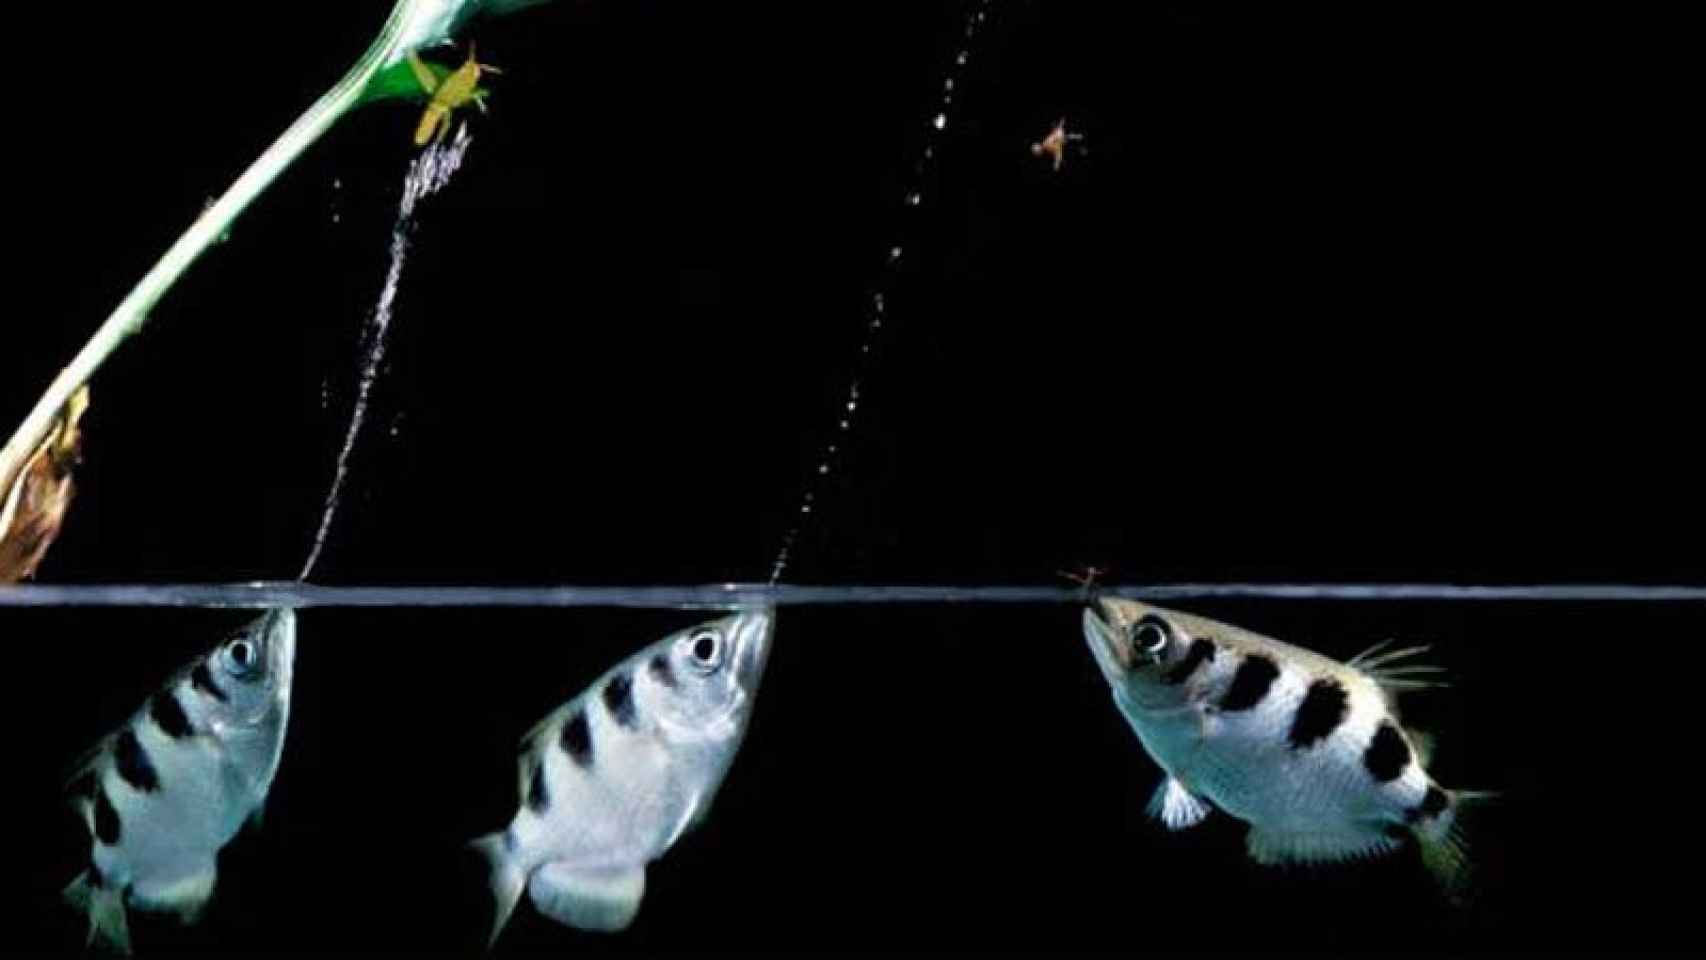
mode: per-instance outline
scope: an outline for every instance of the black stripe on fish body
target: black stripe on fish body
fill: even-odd
[[[545,779],[544,763],[535,765],[529,785],[526,801],[528,807],[538,814],[543,814],[548,808],[550,804],[550,798]]]
[[[151,792],[159,789],[160,784],[158,776],[150,757],[140,742],[133,728],[127,726],[118,735],[115,742],[115,766],[122,779],[138,791]]]
[[[109,846],[116,845],[119,841],[121,834],[121,825],[119,815],[111,803],[104,788],[97,785],[94,794],[94,826],[97,839],[102,843]]]
[[[584,768],[590,766],[593,760],[593,746],[590,729],[585,712],[578,711],[564,723],[560,735],[560,744],[576,765]]]
[[[1212,662],[1216,654],[1216,646],[1211,639],[1203,637],[1193,639],[1185,657],[1180,663],[1163,675],[1162,682],[1169,685],[1175,685],[1185,682],[1203,663]]]
[[[1281,672],[1272,657],[1260,653],[1247,656],[1239,666],[1228,689],[1220,701],[1219,706],[1223,711],[1232,712],[1248,710],[1260,703],[1266,696]]]
[[[651,658],[648,669],[651,675],[664,685],[672,689],[678,688],[678,681],[666,654],[660,653]]]
[[[210,670],[205,660],[197,664],[191,673],[191,680],[192,684],[220,702],[228,702],[228,695],[215,684]]]
[[[1415,807],[1408,809],[1405,813],[1406,820],[1412,823],[1426,819],[1433,819],[1445,811],[1450,805],[1449,795],[1435,784],[1430,784],[1423,800]]]
[[[1342,685],[1332,678],[1322,678],[1311,683],[1295,714],[1288,736],[1288,742],[1293,749],[1307,748],[1324,739],[1342,724],[1349,712],[1348,695]]]
[[[169,689],[158,692],[150,701],[149,712],[156,725],[171,738],[178,739],[188,736],[194,732],[192,725],[173,691]]]
[[[90,887],[97,890],[105,888],[107,883],[105,876],[96,864],[91,860],[86,869],[87,874]]]
[[[607,682],[602,691],[602,701],[612,717],[619,725],[631,729],[638,726],[637,712],[633,698],[631,677],[626,673],[618,673]]]
[[[1397,779],[1411,760],[1411,752],[1397,728],[1390,720],[1382,720],[1363,756],[1365,767],[1377,782],[1384,783]]]

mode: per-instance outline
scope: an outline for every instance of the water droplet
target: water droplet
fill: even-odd
[[[932,123],[935,129],[940,130],[945,129],[946,119],[945,113],[939,112],[933,119]]]
[[[921,194],[917,192],[912,192],[905,199],[906,204],[910,206],[918,206],[921,202]]]
[[[903,249],[901,246],[897,245],[892,247],[889,253],[889,259],[892,261],[897,261],[902,257]]]
[[[955,86],[953,77],[949,77],[945,81],[943,86],[945,91],[952,91]]]
[[[800,511],[801,514],[810,514],[812,509],[810,504],[802,504]]]
[[[839,429],[846,432],[850,427],[850,420],[846,419],[842,419],[839,423]]]
[[[850,400],[846,405],[846,409],[850,412],[854,412],[856,410],[857,406],[856,402]]]
[[[830,467],[827,463],[819,464],[818,471],[819,475],[826,475],[830,472]]]
[[[961,51],[957,56],[955,61],[957,65],[965,65],[968,61],[969,57],[967,51]]]

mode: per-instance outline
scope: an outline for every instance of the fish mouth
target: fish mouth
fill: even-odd
[[[294,610],[290,608],[271,608],[254,624],[254,635],[263,641],[269,660],[271,670],[278,679],[280,688],[288,688],[291,679],[297,632],[297,620]]]
[[[1130,670],[1133,660],[1133,651],[1131,643],[1124,630],[1117,625],[1121,619],[1106,600],[1098,599],[1085,607],[1082,619],[1083,632],[1087,643],[1098,664],[1111,682]]]
[[[735,675],[741,686],[749,691],[756,690],[768,660],[774,625],[774,610],[770,606],[742,612],[733,617],[730,631],[734,637],[736,650]]]

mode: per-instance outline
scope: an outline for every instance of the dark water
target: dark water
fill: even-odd
[[[1194,580],[1703,583],[1696,353],[1678,345],[1645,234],[1595,220],[1643,201],[1651,180],[1616,166],[1638,118],[1671,83],[1663,23],[1450,5],[1363,13],[1220,5],[993,4],[941,133],[929,126],[970,5],[897,2],[831,6],[563,1],[476,30],[481,59],[506,68],[457,179],[423,205],[368,426],[317,580],[330,583],[675,584],[763,579],[837,420],[875,289],[890,295],[859,416],[792,554],[793,583],[1050,583],[1061,568],[1101,564],[1121,583]],[[1343,657],[1387,636],[1434,642],[1457,687],[1416,699],[1412,716],[1437,732],[1440,781],[1505,793],[1475,839],[1482,889],[1470,911],[1445,910],[1410,855],[1347,870],[1275,872],[1249,866],[1228,818],[1167,836],[1142,815],[1156,773],[1109,702],[1068,607],[787,607],[752,731],[708,823],[654,867],[636,927],[618,938],[576,934],[521,911],[499,949],[823,948],[1438,951],[1678,948],[1689,944],[1700,605],[1265,601],[1180,605]],[[344,431],[417,111],[392,105],[356,113],[302,160],[182,282],[96,380],[78,499],[44,582],[221,582],[288,577],[303,563]],[[265,828],[230,848],[203,928],[136,927],[142,949],[429,951],[474,949],[486,918],[458,845],[508,818],[515,738],[610,663],[695,615],[678,612],[319,610],[304,612],[292,728]],[[10,424],[176,234],[361,51],[388,3],[304,4],[302,24],[273,28],[240,7],[35,11],[18,74],[42,79],[17,108],[16,234],[29,239],[0,353],[0,421]],[[0,611],[13,691],[4,700],[13,943],[22,950],[76,945],[53,902],[81,855],[55,790],[60,769],[237,615],[206,611]],[[1090,148],[1050,176],[1026,149],[1064,113]]]
[[[1662,824],[1633,813],[1616,782],[1668,759],[1655,740],[1604,726],[1606,704],[1571,651],[1600,649],[1610,637],[1693,636],[1706,618],[1699,606],[1220,603],[1194,607],[1349,657],[1374,636],[1433,640],[1457,686],[1408,700],[1407,721],[1438,734],[1434,774],[1447,785],[1500,790],[1505,798],[1475,825],[1476,895],[1467,909],[1442,903],[1412,852],[1353,868],[1274,871],[1246,863],[1242,826],[1219,814],[1192,831],[1169,835],[1142,813],[1156,777],[1089,662],[1072,608],[785,608],[752,730],[707,823],[652,867],[637,924],[619,938],[576,933],[543,920],[523,905],[499,949],[963,948],[1328,949],[1603,949],[1663,945],[1658,919],[1687,893],[1641,871],[1662,860]],[[220,894],[200,930],[138,924],[138,945],[166,948],[412,951],[477,948],[487,921],[481,874],[458,854],[461,843],[505,824],[515,809],[513,750],[520,733],[641,643],[698,618],[686,611],[394,611],[309,611],[303,615],[291,730],[264,828],[237,841],[221,860]],[[21,944],[72,943],[76,930],[51,899],[87,853],[52,789],[66,759],[117,721],[234,614],[172,611],[6,611],[7,635],[34,637],[27,706],[7,711],[7,729],[30,731],[8,753],[25,829],[10,876],[28,912]],[[1640,720],[1655,729],[1668,721],[1661,704]]]

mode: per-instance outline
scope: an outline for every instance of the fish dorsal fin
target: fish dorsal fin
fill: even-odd
[[[1424,769],[1430,765],[1432,760],[1436,741],[1433,735],[1427,732],[1411,728],[1406,728],[1405,733],[1416,754],[1418,762]]]
[[[536,745],[537,733],[523,739],[518,749],[517,760],[517,793],[518,801],[524,802],[528,796],[531,781],[541,761]]]
[[[1177,831],[1194,826],[1202,821],[1210,811],[1209,805],[1194,795],[1174,777],[1169,775],[1157,789],[1147,807],[1147,812],[1153,817],[1161,821],[1168,829]]]
[[[112,739],[110,734],[80,754],[65,767],[61,781],[62,785],[61,789],[70,792],[75,790],[79,781],[84,775],[93,773],[98,776],[98,761]]]
[[[1427,652],[1431,645],[1424,644],[1392,650],[1388,650],[1396,640],[1388,639],[1364,651],[1348,661],[1346,665],[1370,677],[1389,695],[1420,689],[1445,687],[1450,685],[1438,676],[1444,672],[1444,668],[1423,663],[1404,663],[1400,662]]]

